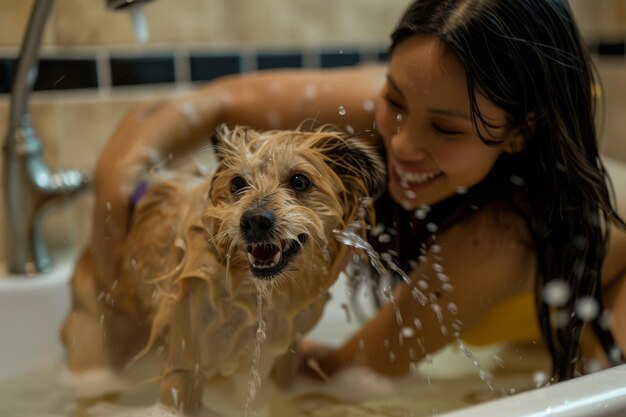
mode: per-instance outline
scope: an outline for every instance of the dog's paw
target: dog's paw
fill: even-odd
[[[99,398],[110,394],[122,392],[128,390],[128,385],[120,376],[110,369],[104,368],[96,369],[80,372],[71,371],[65,366],[60,373],[58,381],[61,386],[68,396],[79,399]]]
[[[154,405],[146,407],[124,407],[119,405],[108,403],[99,403],[88,410],[89,414],[87,415],[94,417],[185,417],[184,413],[176,411],[164,405],[158,403]],[[207,409],[202,409],[196,414],[193,415],[196,417],[225,417],[224,415],[213,412]]]
[[[368,399],[385,398],[397,391],[393,381],[385,377],[366,367],[353,366],[339,372],[332,377],[329,384],[329,392],[333,392],[334,395],[345,401],[362,401]]]

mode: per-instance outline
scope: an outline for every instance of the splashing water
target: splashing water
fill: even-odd
[[[360,222],[344,230],[334,229],[333,232],[334,237],[341,243],[348,246],[365,252],[369,258],[372,267],[382,276],[388,276],[389,274],[382,261],[381,262],[380,254],[373,248],[371,244],[359,236],[354,230],[358,230],[360,227]]]
[[[477,358],[473,354],[463,342],[461,339],[457,339],[456,342],[458,348],[464,356],[468,358],[478,370],[479,376],[486,384],[491,391],[494,391],[494,389],[492,381],[491,374],[483,369],[478,362]]]
[[[253,361],[248,382],[246,394],[246,399],[244,411],[244,417],[254,416],[257,414],[252,411],[252,404],[261,386],[261,378],[259,372],[259,367],[261,352],[261,346],[266,340],[266,324],[262,317],[263,295],[263,291],[257,289],[257,318],[258,326],[256,332],[256,340],[253,357]]]

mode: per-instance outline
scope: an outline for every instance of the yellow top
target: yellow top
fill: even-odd
[[[474,346],[480,346],[506,342],[516,343],[523,342],[541,341],[541,335],[536,316],[534,306],[534,297],[533,293],[527,293],[512,297],[498,304],[493,308],[475,325],[463,334],[463,340],[467,343]]]

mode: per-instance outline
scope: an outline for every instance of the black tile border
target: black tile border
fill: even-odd
[[[376,62],[385,63],[389,57],[387,47],[375,47],[361,48],[352,46],[345,48],[331,47],[318,50],[290,48],[281,49],[237,50],[169,50],[158,52],[128,52],[124,54],[95,50],[91,53],[83,53],[80,57],[54,56],[46,55],[40,59],[39,74],[33,91],[57,91],[83,89],[116,88],[157,84],[173,84],[179,82],[205,82],[222,76],[256,70],[287,68],[330,68]],[[590,53],[598,59],[626,59],[626,38],[622,40],[605,39],[587,42]],[[0,95],[9,93],[16,66],[16,57],[4,54],[0,56]]]
[[[223,76],[240,73],[242,72],[243,60],[241,54],[235,53],[207,54],[196,53],[190,55],[190,78],[192,82],[201,81],[208,81]]]
[[[287,68],[303,68],[304,59],[302,53],[298,51],[277,51],[265,52],[264,51],[256,53],[256,70],[263,70]]]
[[[109,60],[109,65],[111,77],[111,87],[153,84],[176,83],[175,59],[173,54],[166,55],[137,56],[112,56]]]

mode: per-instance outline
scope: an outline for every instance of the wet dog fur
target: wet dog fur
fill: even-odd
[[[212,176],[166,173],[152,175],[147,191],[133,211],[129,233],[118,253],[120,275],[114,279],[97,276],[92,255],[87,249],[79,260],[71,282],[72,308],[61,330],[68,370],[74,374],[99,369],[121,371],[145,352],[158,350],[161,360],[158,401],[173,410],[193,414],[202,407],[202,388],[216,378],[239,378],[248,382],[253,368],[261,379],[272,373],[283,384],[293,375],[294,349],[299,339],[318,322],[328,297],[328,289],[335,280],[348,250],[333,237],[333,231],[373,215],[365,201],[381,193],[385,185],[385,168],[377,148],[366,139],[349,137],[325,127],[313,132],[295,131],[258,132],[244,127],[220,128],[216,134],[217,169]]]

